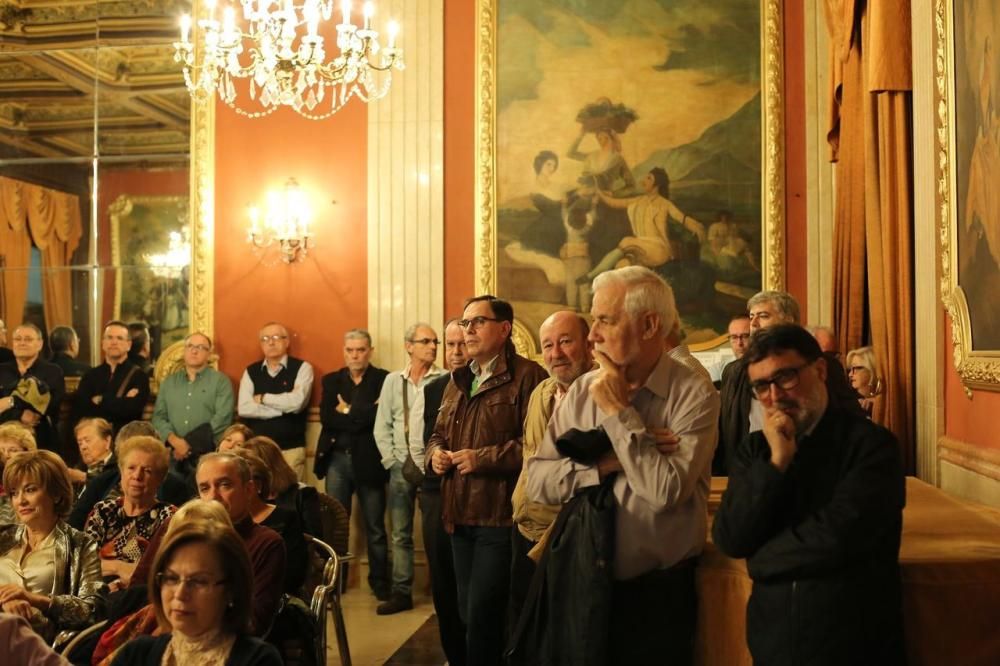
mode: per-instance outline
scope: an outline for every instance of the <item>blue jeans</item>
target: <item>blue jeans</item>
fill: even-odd
[[[512,552],[510,527],[484,527],[455,525],[452,542],[459,607],[459,612],[466,624],[467,663],[471,666],[498,666],[503,663],[503,652],[505,644],[505,620],[508,602],[510,572]]]
[[[327,494],[341,502],[350,514],[352,506],[352,493],[357,493],[365,527],[369,565],[368,581],[373,591],[388,591],[388,558],[387,539],[384,519],[386,507],[386,488],[380,484],[364,484],[355,482],[351,456],[348,452],[337,450],[332,453],[325,481]]]
[[[406,480],[402,472],[403,464],[397,462],[390,468],[390,479],[388,489],[388,504],[391,527],[392,553],[392,594],[411,598],[414,568],[413,523],[416,493],[416,487]]]

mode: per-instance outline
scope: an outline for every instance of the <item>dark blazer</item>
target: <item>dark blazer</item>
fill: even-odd
[[[15,360],[12,350],[6,347],[0,347],[0,363],[4,363],[11,362]]]
[[[451,373],[440,375],[423,387],[425,401],[423,442],[426,448],[434,431],[444,392],[451,379]],[[440,492],[441,477],[434,474],[425,474],[422,486],[422,490]]]
[[[747,642],[755,663],[778,665],[809,664],[819,666],[864,663],[887,665],[904,664],[901,587],[898,559],[905,499],[905,485],[896,438],[887,430],[856,414],[834,407],[832,403],[811,433],[801,438],[791,465],[782,473],[770,463],[770,448],[762,432],[752,433],[741,442],[730,461],[729,483],[714,520],[712,534],[715,545],[731,558],[745,558],[753,586],[747,609]]]
[[[137,366],[129,361],[117,365],[113,373],[109,365],[105,362],[86,372],[81,379],[76,395],[70,421],[71,425],[75,425],[80,419],[90,417],[100,417],[108,420],[116,433],[121,427],[129,422],[141,419],[150,395],[149,377]],[[137,394],[131,397],[126,394],[135,389]],[[95,396],[100,396],[99,404],[93,404]],[[122,387],[127,378],[128,384]],[[119,390],[122,395],[118,397]]]
[[[159,666],[162,662],[163,656],[171,637],[170,633],[156,637],[140,636],[129,641],[112,661],[112,666]],[[238,636],[224,666],[283,666],[282,660],[275,647],[258,639],[246,636]]]
[[[70,377],[81,376],[86,372],[91,369],[90,365],[79,361],[72,357],[62,352],[57,352],[52,355],[51,362],[61,368],[65,377]]]
[[[113,453],[102,471],[95,477],[87,481],[81,493],[74,504],[73,508],[67,521],[69,525],[78,530],[82,530],[87,517],[95,504],[105,498],[109,491],[120,484],[121,476],[116,457]]]
[[[314,467],[317,478],[324,478],[328,469],[330,456],[335,449],[349,452],[352,456],[353,470],[358,483],[385,483],[388,479],[388,472],[383,466],[373,433],[379,395],[388,371],[370,365],[366,370],[360,383],[355,385],[351,378],[349,369],[345,368],[323,376],[320,418],[322,426]],[[336,411],[338,393],[352,406],[346,415]]]

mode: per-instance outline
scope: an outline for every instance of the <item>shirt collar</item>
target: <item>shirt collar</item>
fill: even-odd
[[[468,366],[474,375],[479,376],[485,374],[492,375],[493,372],[500,357],[500,354],[496,354],[486,365],[483,369],[474,359],[469,362]]]
[[[642,387],[663,398],[668,397],[670,385],[670,376],[672,373],[672,363],[667,352],[662,352],[657,363]]]
[[[279,366],[282,370],[287,367],[288,359],[288,355],[286,354],[280,358],[279,362]],[[261,366],[266,372],[268,369],[268,364],[266,358],[262,362]]]
[[[444,370],[435,365],[431,365],[421,378],[420,382],[421,384],[425,383],[429,380],[444,373]],[[406,381],[409,381],[410,372],[411,372],[412,365],[409,361],[400,373],[401,377]]]

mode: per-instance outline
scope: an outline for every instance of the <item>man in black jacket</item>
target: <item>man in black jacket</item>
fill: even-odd
[[[729,484],[713,524],[713,541],[728,556],[745,559],[754,585],[747,611],[747,640],[755,665],[793,665],[902,664],[904,660],[898,559],[905,491],[897,441],[889,431],[835,405],[826,386],[827,362],[813,336],[797,325],[779,325],[754,335],[745,358],[751,391],[765,410],[763,429],[744,438],[730,461]]]
[[[42,331],[33,324],[23,323],[14,329],[12,337],[14,361],[0,364],[0,423],[15,420],[33,428],[38,447],[66,455],[74,452],[62,450],[57,434],[56,424],[65,390],[64,376],[60,367],[39,358],[43,343]]]
[[[344,351],[345,367],[323,377],[320,415],[322,426],[314,467],[317,478],[326,478],[326,493],[340,501],[350,514],[353,495],[356,491],[364,518],[369,564],[368,582],[379,601],[388,601],[389,594],[387,538],[385,524],[387,470],[383,467],[373,434],[378,400],[387,371],[369,364],[373,350],[370,334],[363,329],[352,329],[346,333]]]
[[[78,388],[70,421],[72,427],[82,418],[93,417],[104,418],[112,424],[115,434],[130,421],[141,420],[150,395],[149,377],[140,367],[132,362],[128,356],[130,343],[128,326],[123,321],[110,321],[105,325],[101,340],[101,346],[105,362],[83,374]]]
[[[49,338],[49,344],[52,354],[50,361],[61,368],[65,377],[73,377],[82,376],[91,366],[78,360],[80,340],[75,330],[68,326],[58,326],[52,329]]]

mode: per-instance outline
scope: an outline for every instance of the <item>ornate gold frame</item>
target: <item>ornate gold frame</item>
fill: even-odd
[[[181,196],[140,196],[120,195],[109,207],[111,251],[111,265],[115,272],[115,291],[113,309],[113,317],[121,320],[122,292],[123,279],[122,270],[122,233],[121,229],[122,219],[130,214],[135,204],[155,205],[160,204],[177,204],[183,201],[189,201],[189,197]]]
[[[784,115],[783,42],[783,0],[761,0],[761,14],[762,164],[762,289],[783,290],[785,283]],[[477,80],[475,101],[477,113],[476,152],[477,187],[475,199],[476,221],[476,293],[495,293],[497,281],[496,258],[496,103],[496,19],[499,0],[477,0]],[[522,326],[522,332],[515,327],[514,338],[519,351],[533,357],[538,354],[533,335]],[[725,335],[709,343],[692,346],[695,350],[715,347],[727,342]]]
[[[215,119],[216,101],[214,97],[193,96],[191,103],[191,137],[189,178],[192,255],[190,287],[190,325],[192,331],[200,331],[214,338],[214,173]],[[203,14],[204,0],[193,0],[192,16],[199,17]],[[200,60],[200,53],[196,51],[196,62]]]
[[[954,95],[955,77],[954,48],[954,0],[935,0],[934,8],[935,106],[937,110],[935,158],[936,193],[935,199],[941,255],[941,269],[940,284],[942,303],[949,316],[953,348],[953,362],[965,389],[966,396],[972,398],[972,389],[1000,391],[1000,350],[978,351],[972,349],[970,317],[965,293],[958,283],[957,236],[958,232],[956,168],[955,103]]]

